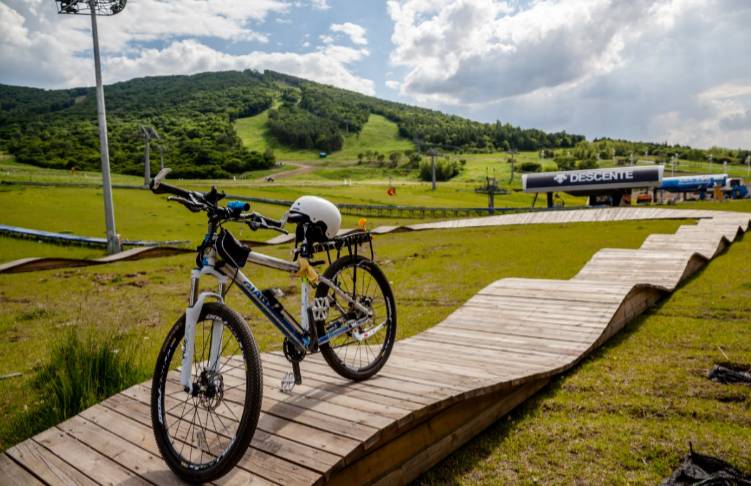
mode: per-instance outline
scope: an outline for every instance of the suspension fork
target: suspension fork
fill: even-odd
[[[193,385],[192,366],[195,355],[196,326],[206,299],[213,299],[223,303],[223,290],[228,278],[214,268],[215,258],[210,254],[205,265],[200,268],[191,270],[191,286],[189,298],[189,304],[186,310],[184,347],[181,368],[180,381],[186,392],[193,392]],[[208,365],[209,370],[215,371],[220,356],[223,331],[224,325],[222,321],[214,320],[212,324],[210,349]],[[200,278],[204,275],[212,275],[220,282],[218,292],[199,292]]]

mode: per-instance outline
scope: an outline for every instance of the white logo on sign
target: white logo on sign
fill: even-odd
[[[557,174],[554,178],[555,181],[559,184],[561,184],[567,180],[567,176],[564,174]]]

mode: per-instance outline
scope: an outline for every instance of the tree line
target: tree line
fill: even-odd
[[[271,71],[259,72],[248,70],[180,76],[145,77],[105,86],[112,169],[119,173],[142,174],[144,142],[139,135],[139,125],[152,125],[161,136],[166,161],[178,177],[225,177],[274,165],[273,152],[259,153],[245,148],[234,129],[233,121],[269,110],[268,129],[277,140],[291,147],[332,152],[341,149],[345,135],[361,132],[371,113],[381,115],[395,123],[401,136],[415,141],[418,154],[430,148],[439,148],[443,152],[491,152],[511,150],[536,150],[555,158],[559,167],[589,166],[598,159],[647,154],[663,161],[676,154],[681,159],[741,163],[751,154],[747,151],[718,148],[703,150],[685,146],[601,139],[589,142],[581,135],[521,128],[503,122],[483,123],[436,111],[385,100]],[[12,153],[19,162],[54,168],[98,170],[99,162],[95,93],[93,88],[46,90],[0,85],[0,149]],[[419,168],[419,160],[410,160],[414,170]]]
[[[168,76],[141,78],[105,86],[111,166],[114,172],[143,175],[144,140],[140,136],[139,125],[149,125],[155,128],[161,139],[152,143],[152,155],[157,145],[161,144],[166,162],[173,170],[175,176],[189,178],[224,178],[247,171],[271,167],[275,161],[273,154],[246,150],[231,123],[237,118],[255,115],[271,107],[276,89],[264,80],[263,74],[252,71],[243,72],[207,73],[190,76]],[[0,85],[0,148],[14,155],[19,162],[50,168],[65,169],[98,170],[100,165],[95,93],[94,88],[78,88],[66,90],[43,90]]]

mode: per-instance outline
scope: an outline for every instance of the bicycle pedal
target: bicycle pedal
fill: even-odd
[[[294,374],[293,372],[285,372],[281,380],[280,387],[280,391],[284,393],[291,393],[294,388],[296,384]]]

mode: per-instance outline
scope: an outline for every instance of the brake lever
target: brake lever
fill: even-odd
[[[193,202],[181,197],[177,196],[170,196],[166,199],[169,201],[175,201],[180,203],[192,212],[200,212],[201,208]]]
[[[270,226],[254,221],[246,221],[251,230],[255,231],[259,229],[267,229],[279,232],[286,235],[289,234],[287,230],[280,228]]]

